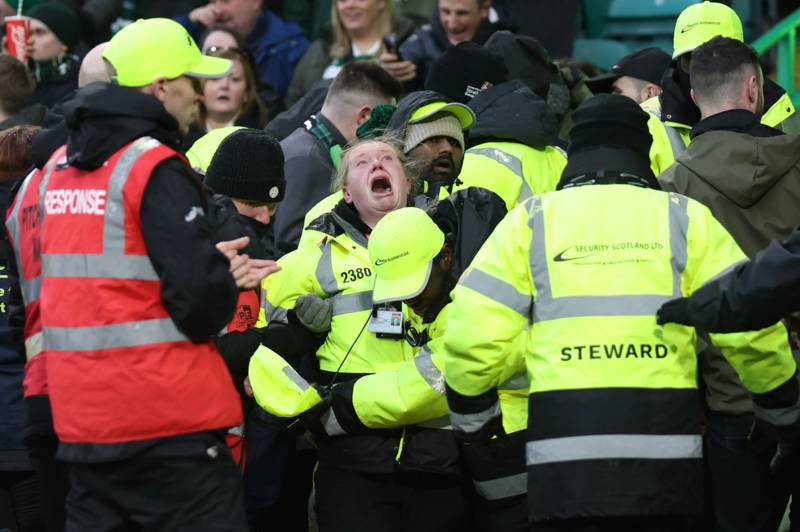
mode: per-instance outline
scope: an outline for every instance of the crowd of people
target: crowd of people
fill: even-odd
[[[0,2],[1,13],[27,17],[26,60],[0,53],[0,197],[6,228],[0,259],[0,532],[236,530],[240,531],[777,532],[786,514],[795,530],[800,458],[800,385],[797,362],[800,213],[800,120],[786,91],[766,76],[734,10],[718,1],[690,4],[675,21],[673,54],[647,47],[621,57],[609,72],[563,56],[563,42],[515,16],[527,8],[512,0],[390,0],[153,2],[147,8],[109,0]],[[576,7],[572,1],[551,8],[553,25]],[[560,32],[572,39],[574,20]]]

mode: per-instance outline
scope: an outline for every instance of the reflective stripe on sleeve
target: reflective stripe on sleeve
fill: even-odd
[[[320,420],[326,433],[330,436],[338,436],[345,435],[346,433],[339,422],[332,408],[329,408],[322,416]]]
[[[344,294],[340,293],[334,296],[330,299],[332,304],[332,316],[369,310],[373,309],[372,296],[372,291],[366,291]]]
[[[332,246],[330,242],[325,242],[321,247],[322,253],[315,272],[317,280],[321,288],[326,295],[330,296],[339,292],[338,286],[333,272],[332,251]]]
[[[531,296],[522,293],[505,281],[482,271],[477,269],[472,268],[467,270],[466,274],[459,280],[459,285],[469,288],[494,301],[505,306],[521,315],[527,319],[530,319],[531,307],[532,300]]]
[[[31,335],[25,339],[24,344],[25,348],[26,358],[29,361],[40,353],[41,353],[43,349],[43,344],[42,335],[41,331]]]
[[[528,442],[526,447],[527,465],[532,466],[560,462],[584,460],[619,459],[702,459],[702,437],[698,435],[661,435],[615,434],[613,435],[596,435],[555,438]]]
[[[424,346],[419,353],[414,359],[414,363],[417,370],[422,377],[431,388],[440,395],[444,395],[446,391],[445,384],[445,379],[443,374],[432,361],[432,353],[428,347]]]
[[[500,416],[500,404],[497,400],[493,405],[483,411],[469,414],[462,414],[450,411],[450,415],[451,423],[454,429],[466,433],[474,433],[479,431],[488,423],[492,420]]]
[[[490,500],[497,500],[525,494],[527,493],[527,473],[521,473],[500,478],[482,481],[473,481],[477,493],[485,499]]]
[[[302,391],[306,391],[310,388],[310,384],[295,370],[290,366],[285,366],[283,369],[284,374]]]

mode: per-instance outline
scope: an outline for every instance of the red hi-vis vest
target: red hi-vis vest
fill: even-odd
[[[40,299],[43,347],[47,355],[47,376],[56,434],[62,442],[107,444],[149,439],[230,427],[242,423],[240,400],[223,361],[212,342],[194,344],[177,329],[162,302],[160,281],[149,259],[141,228],[140,213],[144,191],[155,166],[178,153],[146,136],[120,149],[96,170],[86,171],[64,166],[63,156],[56,154],[57,164],[40,198],[44,212],[41,234],[42,286]]]
[[[24,340],[27,359],[23,384],[24,396],[44,395],[48,393],[46,374],[46,354],[42,352],[42,342],[39,300],[41,285],[41,268],[40,235],[42,212],[39,197],[53,170],[56,161],[65,150],[62,147],[41,171],[35,171],[28,175],[21,185],[7,214],[6,224],[10,241],[14,249],[21,292],[25,310]]]

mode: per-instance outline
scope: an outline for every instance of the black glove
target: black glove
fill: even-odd
[[[678,298],[666,302],[657,310],[657,324],[662,325],[669,323],[676,323],[690,326],[694,325],[689,314],[689,298]]]

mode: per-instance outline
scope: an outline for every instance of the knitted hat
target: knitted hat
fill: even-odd
[[[271,134],[262,130],[243,128],[233,133],[223,140],[213,157],[205,175],[204,183],[215,192],[233,198],[270,203],[282,200],[286,186],[284,175],[284,156],[278,140]]]
[[[448,113],[439,113],[430,120],[408,124],[404,141],[404,152],[407,153],[426,140],[432,137],[441,136],[449,137],[456,140],[460,146],[463,153],[464,150],[464,136],[461,124],[457,118],[453,115]]]
[[[438,92],[450,99],[463,103],[467,103],[476,95],[483,90],[508,80],[509,74],[502,57],[473,42],[463,42],[455,46],[448,47],[432,64],[424,88]]]
[[[648,127],[649,115],[632,99],[617,94],[599,94],[585,101],[573,114],[574,125],[570,133],[570,143],[568,149],[568,163],[562,174],[562,183],[577,176],[607,172],[619,172],[633,174],[645,180],[659,188],[650,167],[649,152],[653,140]]]
[[[27,16],[40,21],[49,28],[64,45],[70,50],[74,48],[81,38],[81,21],[76,11],[69,6],[60,2],[44,2],[33,7],[27,12]]]

